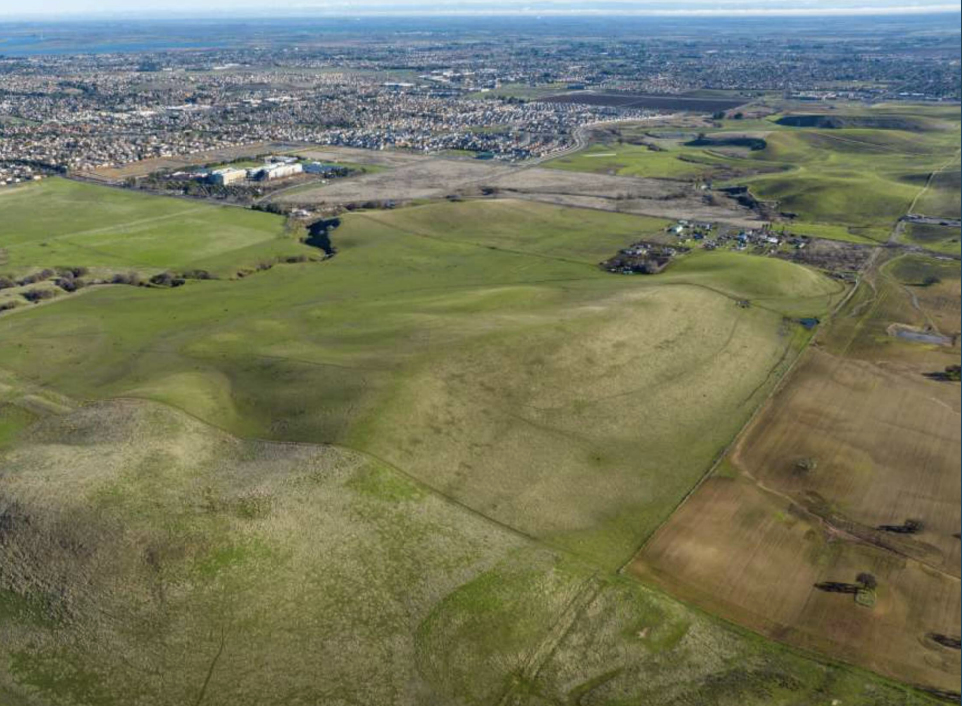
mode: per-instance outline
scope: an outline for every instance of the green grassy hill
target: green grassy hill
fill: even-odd
[[[243,441],[157,403],[127,400],[93,404],[42,419],[2,459],[3,534],[0,582],[0,693],[6,706],[57,704],[92,706],[165,705],[420,704],[703,703],[734,706],[811,703],[834,697],[852,705],[901,706],[925,702],[867,675],[812,661],[714,621],[628,579],[607,575],[473,514],[367,456],[332,447]]]
[[[725,120],[710,128],[690,128],[686,133],[628,126],[619,133],[626,141],[613,138],[590,146],[583,151],[548,162],[547,166],[567,170],[679,179],[713,179],[726,185],[747,184],[758,199],[775,202],[780,212],[795,214],[791,227],[796,233],[859,242],[885,242],[898,219],[906,213],[935,171],[943,170],[916,202],[915,212],[935,216],[959,218],[958,154],[960,114],[957,106],[880,106],[871,109],[845,104],[824,114],[775,115],[763,120]],[[739,140],[754,147],[736,147]],[[693,140],[695,133],[705,135],[702,140]]]
[[[0,356],[11,370],[78,397],[137,396],[164,401],[242,435],[344,444],[379,455],[475,508],[516,527],[616,566],[670,511],[744,421],[805,338],[783,322],[783,314],[821,315],[842,287],[823,277],[782,261],[698,252],[658,279],[615,277],[599,271],[596,262],[663,224],[646,218],[501,201],[442,204],[347,216],[334,237],[341,252],[329,262],[285,265],[240,281],[203,281],[168,291],[116,286],[4,318]],[[735,306],[742,299],[759,300],[750,310]]]
[[[188,199],[168,198],[55,178],[6,192],[0,197],[3,219],[0,225],[0,243],[4,257],[0,259],[0,271],[24,271],[33,268],[58,266],[145,270],[205,268],[216,274],[231,275],[238,269],[278,256],[311,252],[285,231],[283,218],[229,206],[218,206]]]
[[[664,227],[660,220],[498,199],[349,214],[332,234],[339,253],[329,261],[288,264],[238,280],[194,280],[176,289],[106,286],[0,315],[0,694],[12,706],[165,704],[528,704],[783,704],[899,705],[928,702],[924,697],[853,670],[803,657],[711,619],[616,572],[689,491],[791,363],[809,335],[789,317],[823,315],[843,293],[841,285],[814,271],[779,260],[731,253],[694,252],[655,277],[618,277],[600,271],[598,261]],[[262,214],[214,208],[192,237],[205,249],[229,232],[256,230]],[[54,182],[51,189],[94,189],[86,232],[116,217],[114,190]],[[147,242],[157,244],[181,217],[168,200],[135,195],[137,211],[171,215]],[[139,251],[133,235],[103,243],[102,261]],[[201,258],[175,248],[149,255],[160,268]],[[38,208],[48,192],[18,191],[19,209]],[[265,222],[265,243],[282,242],[273,219]],[[241,248],[225,248],[219,257],[235,258]]]

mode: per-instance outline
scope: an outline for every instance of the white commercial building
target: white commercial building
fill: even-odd
[[[210,176],[210,180],[215,184],[226,186],[232,184],[242,181],[246,179],[247,173],[245,169],[229,168],[215,170]]]

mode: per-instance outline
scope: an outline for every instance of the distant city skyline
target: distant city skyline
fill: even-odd
[[[464,0],[457,2],[433,2],[421,0],[336,0],[325,2],[314,0],[206,0],[201,5],[194,0],[146,0],[132,9],[129,0],[35,0],[27,5],[10,3],[0,7],[0,18],[31,18],[54,19],[88,16],[92,18],[163,18],[197,16],[221,16],[229,12],[234,16],[285,16],[308,15],[330,16],[467,15],[493,15],[516,14],[536,16],[597,15],[768,17],[798,17],[828,15],[885,15],[962,12],[962,1],[953,2],[888,0],[534,0],[530,2],[510,0]]]

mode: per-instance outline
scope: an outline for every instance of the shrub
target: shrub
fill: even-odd
[[[905,530],[909,533],[916,533],[921,532],[924,528],[924,524],[921,520],[915,519],[907,519],[904,523]]]
[[[32,273],[20,279],[17,283],[22,286],[23,286],[46,280],[53,276],[56,273],[50,269],[43,269],[38,272]]]
[[[176,287],[181,286],[186,283],[186,279],[171,272],[168,271],[152,276],[149,281],[151,285],[166,287]]]
[[[135,286],[139,286],[143,283],[140,274],[134,271],[124,274],[120,273],[114,274],[110,281],[111,284],[123,284]]]
[[[37,303],[43,300],[52,298],[57,295],[54,290],[48,289],[33,289],[23,293],[24,298],[33,303]]]
[[[195,269],[183,273],[181,276],[186,279],[207,280],[215,279],[215,277],[208,271],[201,269]]]
[[[0,290],[17,286],[17,284],[14,280],[9,277],[5,276],[0,276]]]

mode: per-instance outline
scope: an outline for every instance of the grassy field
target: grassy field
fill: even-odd
[[[657,279],[612,277],[595,264],[664,223],[653,219],[503,201],[441,204],[347,216],[335,234],[339,254],[330,262],[288,265],[236,282],[197,282],[161,292],[118,286],[4,318],[0,354],[4,366],[78,397],[141,396],[172,404],[243,435],[347,444],[379,455],[468,504],[520,529],[615,566],[661,521],[733,435],[804,341],[800,328],[782,320],[784,315],[821,315],[842,287],[808,270],[776,260],[697,252]],[[739,299],[758,300],[749,310],[735,305]]]
[[[348,214],[332,235],[339,254],[327,261],[284,265],[237,280],[193,280],[173,290],[113,285],[0,315],[0,693],[11,706],[146,704],[570,704],[823,704],[905,706],[930,699],[859,671],[810,659],[718,621],[615,572],[673,511],[765,398],[811,337],[794,318],[825,315],[846,292],[843,284],[786,261],[727,252],[693,251],[655,277],[612,276],[596,266],[623,246],[664,231],[665,220],[501,199],[454,202]],[[23,215],[59,197],[79,214],[69,228],[41,215],[65,244],[101,236],[93,264],[126,263],[143,250],[157,268],[198,267],[219,259],[235,268],[246,254],[279,243],[300,247],[272,216],[54,181],[53,191],[30,189],[15,193],[20,236],[5,253],[11,267],[48,264],[37,226]],[[908,260],[884,275],[894,291],[904,291],[929,270]],[[954,284],[946,273],[915,296],[932,311]],[[883,581],[876,611],[889,605],[890,575],[872,565]],[[200,224],[179,247],[185,217]],[[264,239],[239,244],[261,224]],[[865,661],[867,667],[889,672],[887,662]],[[816,639],[796,644],[827,649]]]
[[[909,225],[903,235],[903,241],[920,246],[933,251],[958,256],[960,252],[960,237],[962,233],[959,228],[935,225],[921,224],[914,223]]]
[[[959,386],[926,377],[958,362],[959,263],[913,255],[894,258],[874,271],[793,374],[751,426],[727,459],[656,535],[631,566],[632,572],[704,607],[791,644],[816,649],[908,681],[959,691],[959,656],[927,638],[930,633],[957,634],[960,629],[958,532],[959,520]],[[813,588],[818,581],[853,582],[858,573],[869,572],[878,578],[877,603],[872,609],[855,604],[851,595],[826,593]],[[895,328],[946,338],[943,345],[897,338]],[[922,524],[914,534],[883,533],[876,527],[901,524],[910,518]]]
[[[565,170],[680,179],[714,179],[729,185],[746,184],[757,198],[776,203],[779,211],[794,214],[792,230],[812,236],[863,242],[870,240],[882,242],[888,238],[898,218],[914,206],[914,213],[959,218],[959,176],[958,161],[960,116],[957,107],[932,110],[927,106],[868,109],[846,105],[842,110],[824,115],[838,127],[794,127],[778,123],[786,116],[779,114],[760,120],[726,120],[713,127],[657,130],[630,127],[580,152],[549,162],[547,166]],[[690,144],[696,132],[704,135],[706,144],[697,146]],[[762,141],[750,149],[746,140]],[[938,172],[927,187],[931,173]]]
[[[711,165],[692,161],[685,161],[679,157],[687,153],[680,151],[654,151],[645,146],[625,143],[617,144],[606,143],[593,145],[573,155],[559,158],[547,163],[548,167],[572,171],[581,171],[628,176],[684,179],[708,175],[713,171]]]
[[[277,256],[313,252],[284,231],[284,219],[273,215],[183,199],[165,198],[60,179],[48,179],[41,183],[0,194],[3,216],[0,226],[1,269],[14,272],[46,267],[77,266],[145,270],[202,268],[218,274],[233,274],[236,270]]]
[[[719,623],[645,587],[551,551],[446,501],[404,475],[361,454],[327,446],[243,441],[157,403],[119,399],[46,415],[3,457],[4,541],[0,546],[0,626],[3,630],[0,690],[5,706],[66,705],[298,704],[559,704],[713,703],[722,706],[786,706],[835,699],[854,706],[905,706],[929,700],[865,674],[811,660]]]
[[[795,213],[801,223],[844,225],[851,232],[878,240],[887,238],[896,220],[907,212],[931,173],[944,165],[946,158],[958,149],[958,134],[942,131],[920,134],[889,130],[834,129],[830,130],[803,130],[773,133],[766,138],[767,147],[755,154],[755,158],[767,162],[791,165],[792,169],[783,173],[758,176],[744,180],[760,199],[778,201],[780,210]],[[924,199],[920,199],[917,211],[924,212]],[[942,193],[942,189],[931,189],[932,193]]]

